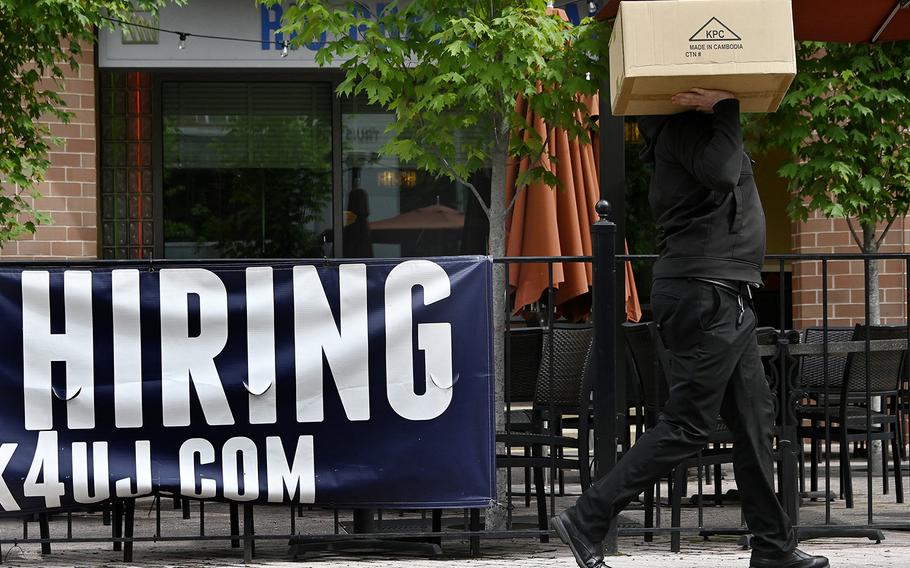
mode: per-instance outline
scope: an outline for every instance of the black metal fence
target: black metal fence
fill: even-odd
[[[547,519],[569,504],[594,479],[605,473],[653,423],[653,386],[645,383],[659,373],[659,356],[649,359],[650,370],[636,360],[631,345],[634,328],[623,324],[622,262],[652,262],[655,257],[616,255],[614,226],[603,220],[593,227],[594,257],[496,258],[497,276],[507,283],[517,270],[530,267],[547,272],[547,288],[537,304],[517,312],[507,297],[505,313],[499,314],[503,344],[502,412],[497,435],[497,465],[503,482],[498,505],[503,512],[500,519],[477,510],[355,512],[311,509],[295,506],[281,508],[196,501],[170,496],[110,502],[91,513],[80,512],[75,529],[72,511],[24,518],[18,530],[5,523],[0,531],[0,549],[31,544],[50,554],[51,546],[83,542],[109,543],[130,562],[136,542],[215,540],[242,549],[245,561],[253,559],[256,541],[281,540],[300,552],[321,548],[396,547],[438,553],[444,540],[468,543],[473,554],[481,553],[481,539],[550,538]],[[787,276],[795,267],[812,265],[821,279],[819,324],[800,329],[760,328],[760,352],[777,405],[776,468],[779,497],[802,537],[857,536],[880,540],[885,529],[910,530],[910,508],[903,504],[903,482],[907,472],[910,369],[907,363],[910,254],[854,255],[769,255],[780,284],[777,322],[789,322]],[[735,486],[730,483],[729,440],[720,437],[631,505],[607,540],[607,549],[617,549],[617,535],[667,539],[667,546],[678,551],[681,535],[735,534],[748,539]],[[860,262],[866,291],[871,285],[874,262],[899,260],[903,263],[902,322],[887,326],[869,324],[870,302],[866,293],[862,313],[851,326],[831,325],[829,273],[832,263]],[[591,315],[583,321],[570,321],[556,304],[557,276],[562,264],[591,262],[594,278]],[[286,519],[261,532],[253,527],[260,515]],[[147,523],[136,529],[137,510],[146,511]],[[66,533],[51,536],[51,527],[64,525]],[[28,526],[38,522],[38,537]],[[492,525],[482,526],[483,515]]]

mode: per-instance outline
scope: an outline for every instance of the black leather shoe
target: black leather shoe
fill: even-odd
[[[750,564],[750,568],[829,568],[829,562],[827,558],[822,556],[812,556],[796,548],[791,554],[780,556],[761,556],[753,555]]]
[[[601,545],[590,540],[579,530],[568,511],[564,511],[557,516],[550,519],[550,527],[556,531],[562,542],[569,546],[575,558],[579,568],[610,568],[604,562]]]

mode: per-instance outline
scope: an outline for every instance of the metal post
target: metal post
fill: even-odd
[[[244,564],[250,564],[255,553],[254,546],[254,529],[253,524],[254,520],[253,509],[253,505],[248,504],[244,504],[243,507],[244,520],[243,524],[244,556]]]
[[[231,543],[231,548],[239,548],[240,544],[239,535],[240,530],[239,527],[239,507],[237,503],[229,503],[229,512],[230,534],[232,536]]]
[[[601,478],[613,468],[616,462],[617,434],[616,410],[617,406],[616,391],[616,305],[615,301],[616,269],[615,225],[607,219],[610,209],[609,204],[603,200],[598,202],[595,208],[601,219],[592,226],[593,270],[593,312],[595,343],[594,366],[597,377],[594,383],[594,407],[595,457],[597,461],[596,478]],[[614,519],[604,543],[607,553],[617,552],[617,533]]]
[[[128,499],[124,501],[124,511],[123,515],[124,519],[124,527],[123,558],[125,563],[131,563],[133,560],[133,544],[132,540],[134,533],[135,509],[135,499]]]
[[[114,540],[113,545],[113,551],[122,551],[122,543],[121,539],[123,535],[123,506],[121,501],[115,501],[112,505],[112,536]]]
[[[797,386],[798,382],[797,369],[792,365],[788,355],[789,338],[786,333],[782,333],[777,339],[781,381],[779,385],[781,406],[781,422],[779,448],[781,455],[781,467],[783,468],[781,492],[782,506],[794,526],[799,524],[799,494],[798,479],[799,473],[797,452],[802,452],[798,438],[798,420],[795,414],[795,408],[798,398]]]
[[[470,511],[470,531],[475,534],[481,530],[480,521],[480,510],[476,508],[472,508]],[[472,536],[469,538],[470,544],[470,555],[473,557],[480,557],[480,540],[479,536]]]
[[[41,554],[46,555],[51,553],[51,545],[48,539],[50,539],[49,528],[49,518],[47,513],[40,513],[38,516],[40,538],[42,539],[41,548]]]

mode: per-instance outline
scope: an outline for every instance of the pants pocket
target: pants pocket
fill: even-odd
[[[684,281],[684,285],[681,290],[666,291],[662,290],[652,290],[651,300],[656,326],[665,347],[671,351],[679,352],[695,345],[700,340],[703,329],[701,318],[704,309],[706,286],[700,283],[692,281]]]

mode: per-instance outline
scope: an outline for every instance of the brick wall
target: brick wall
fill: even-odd
[[[60,94],[73,115],[69,123],[63,125],[55,118],[47,119],[51,132],[62,139],[62,145],[51,147],[49,157],[51,164],[44,181],[39,187],[42,196],[37,203],[37,209],[50,214],[53,224],[38,227],[37,234],[6,243],[0,253],[2,259],[19,258],[97,258],[96,116],[95,107],[96,80],[93,45],[84,45],[78,71],[73,71],[67,66],[62,66],[66,79]],[[46,87],[57,89],[50,82]]]
[[[828,324],[832,326],[848,326],[864,321],[864,269],[862,261],[830,261],[828,265]],[[806,254],[857,253],[861,252],[851,236],[846,220],[840,219],[827,219],[817,213],[804,222],[793,224],[793,252]],[[821,261],[802,261],[793,264],[793,307],[794,327],[798,329],[822,325],[823,309],[823,269]],[[879,260],[881,320],[886,325],[906,322],[906,266],[903,260]],[[881,248],[882,253],[906,253],[910,248],[907,218],[897,220],[891,228]]]

